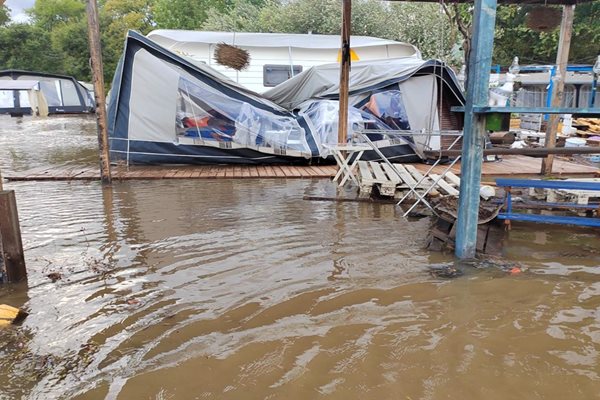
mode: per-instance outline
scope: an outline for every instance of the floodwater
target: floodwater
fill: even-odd
[[[335,187],[326,180],[249,180],[130,181],[103,188],[97,182],[8,182],[4,187],[16,191],[29,276],[28,284],[0,286],[0,303],[23,307],[31,313],[22,325],[0,330],[0,400],[9,399],[429,399],[600,399],[600,231],[514,224],[500,265],[520,265],[525,272],[514,276],[492,266],[479,269],[463,265],[464,275],[453,280],[431,277],[428,266],[452,261],[452,256],[423,251],[428,219],[405,221],[393,205],[304,201],[303,195],[335,195]],[[95,164],[95,120],[90,118],[50,118],[38,121],[0,117],[0,166],[4,173],[45,165]]]

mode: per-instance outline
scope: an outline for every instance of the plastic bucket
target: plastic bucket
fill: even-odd
[[[586,145],[586,140],[582,138],[567,138],[565,142],[565,147],[582,147]]]

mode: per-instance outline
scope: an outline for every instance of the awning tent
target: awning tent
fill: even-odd
[[[310,70],[285,83],[297,93],[291,98],[277,87],[271,92],[282,95],[265,97],[245,88],[206,65],[198,63],[172,51],[131,30],[127,37],[124,52],[116,71],[109,100],[108,113],[109,147],[112,161],[124,160],[131,163],[278,163],[301,162],[326,156],[323,145],[337,120],[331,110],[338,108],[334,85],[325,83],[334,79],[327,66]],[[370,97],[377,92],[379,97],[377,109],[382,108],[381,116],[393,121],[402,121],[400,114],[410,112],[416,126],[426,128],[418,119],[437,119],[438,96],[442,87],[451,86],[458,91],[453,98],[457,103],[462,99],[451,70],[437,61],[424,62],[413,58],[411,64],[404,59],[388,60],[388,64],[364,62],[364,71],[357,67],[352,94],[357,101],[351,111],[352,123],[348,133],[358,126],[373,126],[380,130],[393,129],[366,105]],[[405,146],[407,151],[414,155],[414,144],[399,139],[394,145]],[[419,100],[406,99],[404,106],[398,102],[400,90],[411,96],[417,96]],[[424,102],[421,93],[426,90],[434,94],[429,102]],[[293,83],[297,82],[310,90],[301,91]],[[420,108],[418,112],[412,112],[412,106]],[[292,103],[303,107],[288,107]],[[428,111],[425,104],[433,109]]]
[[[402,58],[353,63],[349,78],[349,105],[361,109],[368,108],[372,113],[375,102],[386,101],[388,110],[395,103],[396,113],[402,113],[407,124],[395,117],[396,123],[390,123],[392,129],[431,132],[446,130],[460,130],[462,126],[457,118],[452,118],[449,107],[464,105],[464,97],[454,72],[442,62],[437,60],[421,60],[413,58]],[[318,99],[339,100],[339,64],[328,64],[312,68],[294,77],[263,94],[267,98],[290,110],[305,110],[307,103]],[[416,151],[420,154],[425,149],[440,149],[440,136],[415,136]]]
[[[40,82],[33,80],[4,80],[0,79],[0,113],[5,112],[15,115],[19,115],[23,113],[29,113],[38,116],[48,116],[48,107],[46,99],[40,89]]]
[[[0,81],[7,85],[5,82],[38,82],[40,92],[42,92],[47,104],[49,114],[75,113],[86,113],[94,111],[94,102],[86,89],[82,86],[71,76],[16,70],[4,70],[0,72]],[[3,94],[4,101],[0,106],[0,113],[32,114],[32,111],[26,101],[21,102],[21,97],[17,91],[26,89],[6,89]],[[10,96],[9,90],[12,90],[13,98],[12,104],[9,104],[7,100]],[[22,83],[14,83],[11,85],[19,85]]]

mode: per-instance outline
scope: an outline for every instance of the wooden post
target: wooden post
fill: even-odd
[[[342,9],[341,49],[340,72],[339,103],[338,143],[347,143],[348,118],[348,103],[349,81],[349,74],[351,61],[350,46],[351,16],[351,0],[343,0]]]
[[[461,166],[461,178],[459,204],[456,237],[455,255],[462,259],[475,257],[476,248],[480,193],[481,172],[483,157],[484,138],[486,131],[486,115],[477,113],[473,110],[475,106],[486,106],[488,102],[489,83],[495,27],[497,0],[474,0],[472,45],[470,50],[467,82]]]
[[[103,184],[111,184],[111,177],[107,125],[103,71],[99,25],[98,13],[96,0],[87,0],[88,34],[91,62],[94,84],[96,107],[100,164],[101,178]]]
[[[7,282],[17,282],[26,278],[26,270],[22,245],[19,222],[14,191],[0,191],[0,263],[6,276]]]
[[[548,95],[552,96],[551,107],[561,107],[564,93],[564,83],[566,78],[569,53],[572,33],[575,5],[564,5],[562,15],[557,55],[556,59],[558,79],[552,86],[552,91]],[[555,114],[551,114],[547,122],[545,145],[548,148],[554,148],[556,144],[556,140],[559,120],[559,115]],[[552,171],[554,155],[550,154],[547,158],[542,161],[541,174],[550,175]]]

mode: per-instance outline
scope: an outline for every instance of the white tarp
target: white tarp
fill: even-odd
[[[263,94],[264,97],[290,110],[296,109],[300,104],[309,99],[325,98],[339,93],[339,77],[340,69],[339,64],[327,64],[314,67],[286,81]],[[352,63],[349,80],[350,94],[357,93],[363,90],[393,80],[411,76],[427,62],[414,58],[397,58],[392,59],[358,62]]]

